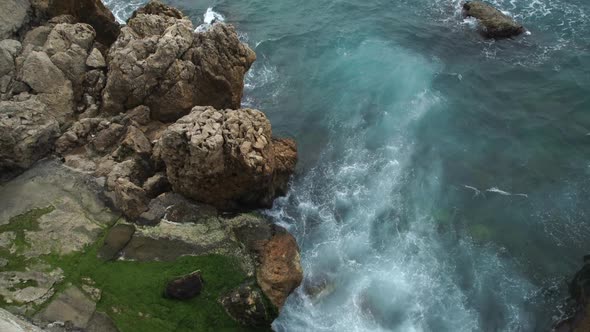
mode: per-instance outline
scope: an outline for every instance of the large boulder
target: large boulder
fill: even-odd
[[[28,168],[35,162],[49,153],[52,149],[53,143],[58,136],[60,132],[58,121],[52,116],[48,114],[45,105],[37,101],[31,99],[22,102],[12,101],[6,101],[0,102],[0,170],[23,170]]]
[[[116,21],[114,16],[107,7],[103,4],[101,0],[31,0],[32,4],[37,20],[42,21],[56,16],[65,15],[72,15],[76,21],[89,24],[97,31],[97,40],[104,45],[111,45],[116,39],[119,33],[120,29],[119,25]]]
[[[292,235],[284,230],[273,235],[262,247],[259,253],[260,264],[257,270],[257,281],[262,290],[273,304],[280,309],[284,304],[287,298],[301,283],[303,279],[303,271],[300,264],[300,258],[298,245]]]
[[[242,95],[244,75],[255,59],[255,53],[245,45],[240,42],[233,27],[220,24],[203,33],[194,33],[192,23],[176,9],[171,8],[156,1],[152,1],[134,13],[109,51],[107,83],[103,95],[103,110],[110,113],[119,113],[140,105],[147,105],[152,110],[152,118],[165,121],[173,121],[188,113],[193,105],[210,105],[220,108],[238,108]]]
[[[525,31],[524,27],[511,18],[492,6],[482,1],[468,1],[463,6],[464,14],[467,16],[477,18],[482,28],[482,33],[489,38],[507,38],[519,35]]]
[[[272,135],[270,123],[262,112],[250,109],[232,110],[217,110],[211,107],[203,107],[197,106],[187,115],[168,127],[155,147],[165,165],[168,178],[173,190],[197,201],[207,203],[223,210],[256,207],[269,207],[276,196],[284,193],[289,175],[293,172],[297,157],[295,144],[291,141],[281,141],[275,144]]]

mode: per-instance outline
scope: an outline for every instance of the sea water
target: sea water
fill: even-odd
[[[213,1],[171,0],[166,2],[183,10],[197,26],[221,19],[238,27],[240,38],[256,51],[258,58],[247,76],[243,106],[262,109],[272,121],[274,135],[297,139],[300,160],[288,194],[263,213],[290,230],[298,239],[305,276],[302,286],[290,297],[273,327],[278,331],[546,331],[563,313],[568,281],[590,249],[590,1],[584,0],[494,0],[493,4],[525,25],[527,33],[512,40],[484,40],[477,32],[477,21],[461,17],[461,0],[253,0]],[[106,0],[121,22],[144,1]]]

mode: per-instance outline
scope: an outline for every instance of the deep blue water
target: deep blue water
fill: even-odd
[[[167,2],[181,8],[198,26],[209,6],[238,28],[242,39],[256,51],[258,59],[248,75],[243,106],[259,108],[270,117],[275,135],[293,137],[298,141],[300,161],[290,192],[266,212],[298,237],[305,273],[304,285],[293,294],[274,325],[277,331],[547,331],[561,313],[568,278],[580,267],[582,255],[590,253],[590,27],[590,2],[586,0],[498,0],[493,3],[523,23],[530,33],[513,40],[493,41],[481,39],[471,21],[462,19],[459,1],[428,0],[216,1],[174,0]],[[122,20],[143,1],[106,0]]]

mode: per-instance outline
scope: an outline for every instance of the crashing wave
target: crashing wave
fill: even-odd
[[[209,7],[205,13],[203,17],[203,24],[199,25],[195,30],[195,32],[204,32],[208,30],[214,23],[219,22],[224,22],[225,18],[219,13],[215,12],[212,7]]]

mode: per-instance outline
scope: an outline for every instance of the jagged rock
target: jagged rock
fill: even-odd
[[[300,285],[303,278],[303,272],[300,263],[299,249],[295,240],[292,235],[283,230],[272,236],[262,247],[259,253],[260,264],[257,270],[257,281],[263,291],[272,303],[280,310],[284,304],[288,296]]]
[[[15,59],[22,47],[21,43],[15,40],[8,39],[0,41],[0,95],[6,94],[10,91],[14,81],[16,73]],[[12,88],[14,94],[14,88]],[[1,98],[4,99],[9,99],[7,98]]]
[[[125,154],[134,153],[140,156],[148,156],[151,152],[151,143],[147,138],[142,131],[134,126],[129,126],[125,137],[121,143],[120,148],[119,154]]]
[[[482,33],[489,38],[507,38],[519,35],[525,31],[524,27],[511,18],[489,4],[482,1],[468,1],[463,6],[464,14],[467,16],[473,17],[477,19],[482,27]]]
[[[30,2],[27,0],[4,0],[0,2],[0,40],[14,37],[19,30],[28,23],[29,19],[28,12],[30,9]]]
[[[220,302],[229,316],[244,326],[259,327],[269,326],[277,316],[276,310],[270,305],[266,303],[264,296],[259,287],[252,283],[245,283],[220,298]]]
[[[95,149],[100,152],[103,152],[112,147],[118,141],[125,131],[125,127],[123,125],[116,123],[110,123],[107,127],[99,131],[96,135],[96,137],[91,141]]]
[[[89,24],[97,31],[97,40],[106,45],[111,45],[116,39],[119,33],[120,28],[113,15],[108,8],[105,7],[101,0],[32,0],[32,5],[37,16],[37,20],[43,20],[62,15],[71,15],[76,21]]]
[[[170,184],[165,174],[160,172],[147,179],[143,185],[143,188],[148,196],[148,197],[153,198],[157,197],[157,196],[170,190]]]
[[[104,58],[101,52],[96,48],[93,48],[86,61],[86,65],[93,68],[101,68],[106,67],[106,63]]]
[[[37,318],[48,323],[57,322],[71,323],[76,328],[85,328],[95,312],[96,304],[87,297],[81,290],[74,286],[71,286],[50,303],[44,310],[37,315]]]
[[[45,105],[33,100],[29,100],[21,102],[5,101],[0,102],[0,170],[23,170],[29,168],[33,163],[47,155],[51,151],[54,141],[59,135],[60,131],[58,121],[47,112]]]
[[[98,255],[101,259],[106,260],[111,260],[116,258],[119,253],[129,242],[135,232],[135,226],[128,224],[117,224],[109,230],[109,232],[105,239],[104,243],[101,249],[99,250]]]
[[[192,23],[178,11],[157,2],[150,2],[146,7],[137,11],[122,30],[119,37],[110,50],[108,57],[108,75],[107,82],[103,95],[103,109],[110,113],[119,113],[140,105],[148,106],[152,113],[152,118],[165,121],[173,121],[186,114],[195,105],[213,105],[220,108],[239,107],[242,94],[244,75],[255,58],[254,52],[240,42],[234,29],[230,26],[220,25],[204,33],[194,34]]]
[[[67,151],[76,147],[81,146],[87,143],[89,135],[95,131],[104,120],[100,118],[85,118],[78,121],[73,124],[56,142],[55,146],[58,153],[63,154]]]
[[[218,111],[211,107],[195,107],[189,114],[168,127],[157,144],[159,148],[161,157],[165,164],[168,179],[175,191],[198,201],[213,205],[220,209],[229,210],[242,206],[251,207],[269,207],[276,196],[283,193],[288,176],[294,169],[284,169],[295,165],[296,152],[294,144],[281,143],[276,152],[273,143],[270,123],[262,112],[250,109]]]
[[[182,300],[187,300],[195,297],[199,295],[203,287],[203,280],[200,271],[196,271],[187,275],[174,280],[170,281],[167,285],[164,292],[164,296],[168,298]]]
[[[135,219],[148,209],[148,205],[149,201],[144,190],[126,178],[120,178],[116,180],[114,188],[115,196],[115,204],[128,218]]]

